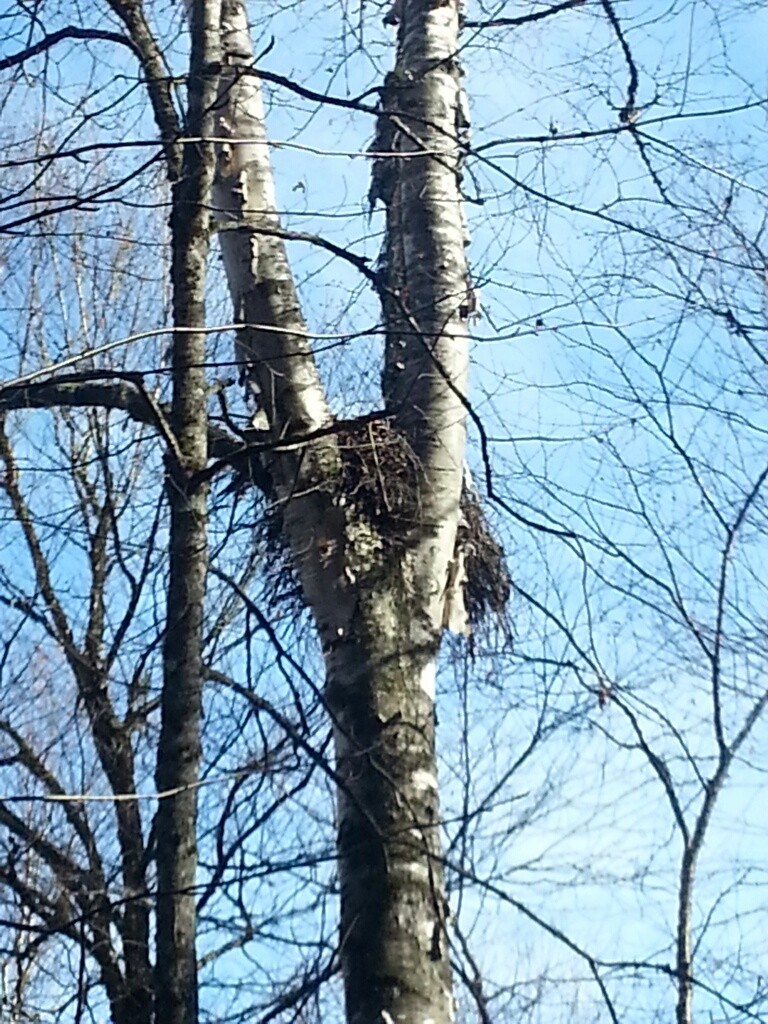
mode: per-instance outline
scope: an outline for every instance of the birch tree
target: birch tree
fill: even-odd
[[[2,212],[6,266],[25,277],[13,247],[37,231],[47,258],[30,279],[2,392],[5,510],[24,557],[2,576],[8,639],[2,663],[2,884],[12,910],[72,983],[47,985],[48,1011],[62,1021],[107,1013],[118,1024],[328,1017],[338,973],[350,1024],[476,1019],[521,1021],[564,1013],[614,1021],[661,1011],[692,1024],[697,1003],[729,1020],[758,1019],[767,1002],[757,958],[743,954],[750,915],[737,905],[759,865],[701,871],[736,774],[735,808],[762,767],[755,740],[765,706],[756,550],[765,518],[762,389],[765,260],[755,199],[765,193],[754,119],[764,103],[740,65],[723,77],[738,95],[706,107],[715,85],[690,57],[722,37],[717,11],[704,39],[692,4],[686,73],[664,63],[683,22],[677,6],[655,21],[603,0],[528,6],[425,0],[333,7],[340,75],[357,53],[375,82],[358,92],[266,68],[274,44],[262,30],[291,6],[198,0],[172,12],[148,2],[108,0],[82,23],[82,11],[22,12],[18,47],[0,62],[12,85],[41,84],[44,131],[13,123],[13,89],[5,97],[14,145]],[[313,178],[290,165],[295,201],[287,199],[285,159],[339,156],[371,170],[355,198],[358,239],[296,227]],[[73,211],[115,239],[121,274],[168,280],[126,323],[105,300],[94,317],[78,271],[96,252],[66,217]],[[365,119],[367,143],[348,149],[312,135],[273,138],[268,121],[295,102],[308,127],[318,110]],[[345,269],[345,328],[325,332],[301,246]],[[73,286],[58,295],[62,322],[80,312],[58,352],[44,317],[57,292],[45,278],[65,232],[74,236]],[[105,203],[163,210],[121,248],[116,221],[101,220]],[[74,503],[35,487],[34,451],[52,473],[66,470]],[[474,138],[463,70],[471,55],[488,137]],[[481,489],[515,558],[514,630],[509,619],[510,570],[482,509]],[[18,694],[39,707],[57,678],[60,715],[51,737]],[[629,893],[636,902],[631,934],[597,927]],[[685,134],[688,120],[726,124],[743,146],[726,155],[721,135]],[[448,692],[440,790],[436,738],[437,679]],[[51,410],[56,444],[44,446],[31,427],[34,410]],[[87,585],[71,586],[68,566],[85,551]],[[468,212],[482,228],[486,254],[469,248]],[[478,278],[495,298],[481,321]],[[64,751],[68,733],[84,736],[73,762]],[[332,789],[333,818],[312,804]],[[89,92],[78,60],[94,54]],[[647,892],[665,891],[657,920]],[[475,346],[475,385],[467,373],[470,340]],[[105,145],[112,163],[90,168]],[[376,326],[353,327],[372,308]]]

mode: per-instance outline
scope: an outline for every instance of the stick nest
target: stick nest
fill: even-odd
[[[404,434],[395,428],[389,419],[384,417],[342,422],[339,432],[338,440],[342,466],[341,481],[341,500],[363,514],[379,533],[386,547],[402,547],[408,536],[419,523],[419,486],[420,466],[418,458]]]
[[[364,516],[375,529],[382,542],[385,558],[394,556],[406,546],[421,521],[419,487],[421,465],[408,440],[386,417],[379,416],[339,421],[337,426],[341,471],[333,484],[336,499],[340,505],[353,508],[356,514]],[[465,573],[464,596],[473,633],[503,614],[509,599],[512,585],[502,545],[495,538],[476,494],[463,487],[461,499],[461,515],[457,538],[463,552]],[[263,546],[270,605],[295,614],[304,608],[300,589],[283,534],[280,503],[267,504],[257,527]]]

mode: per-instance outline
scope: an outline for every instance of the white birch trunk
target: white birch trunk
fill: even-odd
[[[418,515],[400,557],[359,583],[357,612],[350,633],[328,653],[329,700],[336,717],[337,764],[346,784],[339,801],[339,864],[342,898],[342,949],[349,1023],[451,1021],[453,1006],[440,845],[434,726],[436,662],[455,550],[466,436],[464,405],[467,376],[467,297],[466,234],[460,199],[457,131],[463,106],[457,58],[459,14],[457,1],[406,0],[399,6],[398,59],[383,105],[397,116],[390,124],[393,150],[403,154],[382,170],[388,175],[385,304],[389,331],[384,382],[386,407],[410,441],[421,467],[417,499]]]
[[[347,634],[327,652],[327,697],[334,716],[337,770],[343,781],[338,797],[338,847],[341,900],[341,950],[349,1024],[373,1024],[381,1021],[445,1023],[453,1019],[447,924],[440,842],[440,822],[435,753],[434,683],[438,636],[422,626],[420,604],[413,594],[410,566],[401,563],[387,572],[382,568],[360,586],[358,610]]]
[[[466,441],[466,412],[462,399],[466,396],[468,363],[467,320],[471,306],[471,287],[465,253],[468,238],[460,190],[459,136],[468,128],[458,55],[459,0],[405,0],[399,7],[398,51],[395,72],[389,76],[383,116],[390,112],[393,151],[403,155],[392,159],[388,171],[385,308],[388,329],[383,384],[386,405],[408,435],[424,470],[420,499],[422,514],[421,532],[414,549],[414,571],[433,629],[443,622],[447,587],[453,583],[450,601],[453,628],[463,630],[462,572],[452,572]]]
[[[224,69],[221,82],[217,137],[222,140],[217,148],[217,172],[213,198],[220,234],[220,243],[236,317],[246,325],[238,334],[239,353],[270,428],[281,439],[292,433],[305,433],[330,424],[331,416],[316,369],[282,239],[269,232],[280,228],[265,128],[260,80],[251,72],[254,56],[244,4],[239,0],[223,0],[222,11]]]
[[[252,73],[254,54],[243,0],[222,0],[222,40],[223,64],[217,122],[217,171],[213,191],[214,215],[218,222],[220,244],[236,319],[244,324],[237,337],[237,357],[242,363],[258,407],[257,426],[265,425],[274,440],[288,444],[296,435],[303,438],[332,424],[332,417],[320,380],[282,239],[276,234],[280,229],[263,110],[260,79]],[[329,601],[329,615],[319,624],[324,637],[335,636],[349,610],[349,596],[343,586],[343,517],[330,500],[329,490],[339,470],[335,438],[328,434],[312,443],[295,446],[268,461],[276,498],[282,501],[284,527],[308,603],[314,608]]]

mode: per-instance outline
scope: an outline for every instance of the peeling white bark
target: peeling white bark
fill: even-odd
[[[282,240],[275,234],[280,228],[266,133],[260,81],[252,71],[254,56],[244,3],[239,0],[222,0],[222,41],[223,61],[216,133],[218,138],[250,141],[220,142],[217,148],[217,171],[213,200],[220,231],[220,244],[236,316],[246,325],[238,334],[239,348],[270,428],[279,437],[316,430],[331,423],[331,416],[313,357]],[[250,330],[248,324],[260,325],[264,329]],[[268,327],[280,327],[273,333]]]
[[[387,218],[385,313],[389,331],[384,379],[385,403],[420,459],[418,518],[413,524],[406,553],[356,575],[357,604],[343,640],[328,651],[328,700],[337,720],[337,768],[345,782],[339,801],[339,867],[342,902],[342,953],[349,1024],[375,1024],[382,1020],[451,1022],[453,1014],[440,845],[434,738],[436,659],[443,626],[465,630],[462,554],[456,552],[466,437],[464,404],[468,361],[466,231],[461,205],[458,131],[468,127],[458,65],[458,4],[453,0],[404,0],[400,5],[396,70],[388,79],[385,107],[398,117],[392,148],[407,157],[384,169]]]
[[[408,635],[409,608],[397,600],[401,587],[370,593],[361,614],[354,618],[349,638],[328,653],[328,700],[336,718],[337,770],[343,779],[338,808],[339,864],[342,912],[342,953],[349,1024],[372,1024],[389,1014],[393,1020],[411,1022],[431,1017],[441,1024],[451,1021],[452,1010],[440,849],[438,796],[435,770],[433,698],[420,686],[423,678],[434,678],[435,647],[420,648],[401,641]]]
[[[460,135],[468,129],[468,114],[458,61],[459,4],[455,1],[407,0],[400,7],[397,60],[386,102],[401,128],[397,136],[398,150],[404,157],[394,162],[387,212],[386,264],[388,275],[385,309],[389,326],[384,384],[386,405],[406,430],[425,470],[421,495],[424,530],[412,552],[415,585],[433,629],[438,630],[444,625],[462,634],[467,631],[461,559],[454,554],[466,436],[466,413],[462,400],[467,388],[468,345],[467,330],[469,273],[465,253],[467,234],[460,192]]]
[[[261,420],[275,439],[284,442],[294,436],[304,436],[331,426],[332,417],[320,379],[282,240],[266,133],[260,81],[253,71],[254,54],[243,0],[222,0],[222,63],[217,121],[217,166],[213,197],[221,250],[236,318],[244,324],[237,337],[237,355],[245,367]],[[314,442],[285,451],[269,463],[276,498],[284,503],[284,527],[309,606],[314,609],[324,643],[344,634],[354,601],[344,563],[344,513],[333,504],[330,491],[339,467],[335,436],[328,434]]]
[[[429,660],[422,666],[418,680],[418,685],[422,692],[427,696],[429,700],[434,701],[436,693],[436,660]]]
[[[436,792],[438,788],[437,778],[433,772],[419,769],[414,774],[412,780],[412,785],[415,790],[431,789]]]

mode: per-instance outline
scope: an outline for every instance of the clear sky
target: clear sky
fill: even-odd
[[[627,98],[628,65],[601,4],[594,1],[532,26],[466,31],[463,52],[477,154],[468,161],[465,179],[473,237],[470,257],[485,313],[474,327],[474,376],[470,397],[490,440],[496,493],[509,508],[489,502],[517,587],[512,614],[514,637],[479,638],[476,659],[452,644],[441,681],[440,740],[453,899],[490,991],[512,985],[493,1005],[500,1019],[608,1020],[586,962],[508,901],[520,901],[593,957],[670,964],[680,850],[668,796],[616,695],[656,756],[663,758],[684,812],[692,821],[717,754],[712,718],[712,651],[721,643],[724,722],[731,737],[765,684],[764,496],[757,490],[724,559],[725,546],[766,461],[765,280],[757,273],[766,195],[764,4],[634,1],[614,4],[638,70],[638,135],[612,133]],[[766,927],[765,728],[759,725],[732,770],[702,858],[695,905],[699,963],[707,984],[739,1003],[760,994],[768,966],[761,937]],[[340,107],[324,107],[268,85],[268,121],[285,227],[317,233],[375,260],[383,218],[366,210],[372,118]],[[252,4],[257,53],[274,41],[261,66],[313,89],[348,99],[378,86],[393,60],[393,34],[372,2]],[[378,400],[378,312],[372,291],[349,266],[303,243],[290,245],[307,321],[329,350],[320,360],[338,411],[349,415]],[[672,988],[661,972],[628,969],[605,974],[623,1022],[670,1020]],[[70,43],[55,72],[73,95],[95,80],[100,91],[90,105],[105,107],[133,72],[129,57],[97,50],[92,64]],[[279,817],[287,849],[299,848],[303,829],[321,849],[331,836],[329,788],[320,781]],[[145,109],[132,97],[92,120],[89,141],[118,130],[127,140],[150,132]],[[542,4],[468,4],[467,18],[517,15]],[[749,1019],[698,990],[701,1021]],[[155,328],[166,315],[125,308],[119,324]],[[22,303],[9,280],[25,250],[8,241],[3,293]],[[299,870],[269,892],[276,913],[299,876]],[[61,334],[65,316],[51,308],[56,282],[48,276],[40,284]],[[219,969],[226,982],[253,964],[234,957]],[[475,431],[470,456],[482,491],[485,477]],[[266,937],[258,948],[271,969],[281,947]],[[531,755],[510,774],[539,724],[543,736]],[[170,36],[178,30],[178,11],[157,9]],[[16,339],[11,337],[1,366],[15,373]],[[474,815],[471,835],[464,840],[458,819],[468,810]],[[69,343],[76,344],[82,317],[72,309]],[[27,126],[18,121],[14,150],[24,151]],[[282,685],[273,669],[259,679],[276,693]],[[37,102],[25,91],[5,107]],[[105,321],[95,333],[108,340],[115,329]],[[265,900],[265,886],[255,886],[248,899]],[[128,203],[111,217],[128,223]],[[571,133],[606,131],[586,140]],[[295,927],[286,914],[282,938]]]

